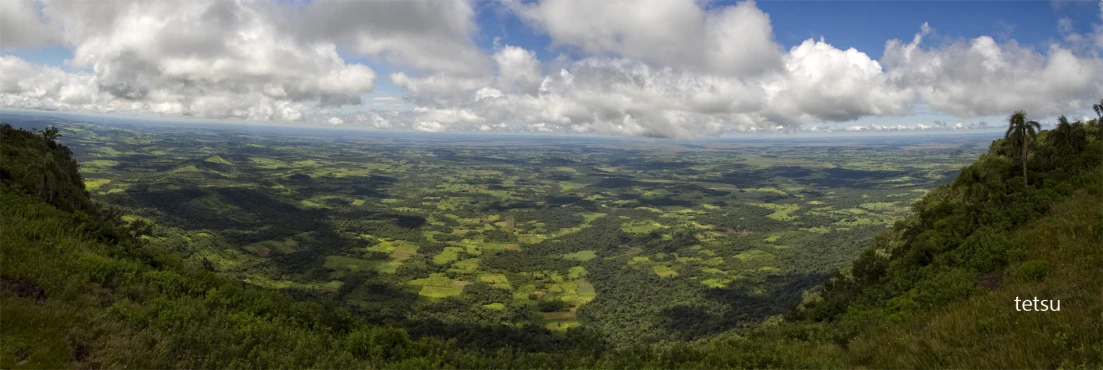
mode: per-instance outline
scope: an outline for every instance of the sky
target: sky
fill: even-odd
[[[132,1],[0,0],[0,108],[422,131],[557,133],[705,139],[733,132],[922,129],[947,129],[1002,125],[1011,112],[1022,109],[1044,123],[1063,113],[1074,120],[1094,115],[1090,108],[1103,94],[1103,1],[891,1],[511,0],[489,1],[439,0],[256,0]]]

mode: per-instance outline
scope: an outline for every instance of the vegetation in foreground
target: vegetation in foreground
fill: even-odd
[[[822,289],[791,310],[783,321],[772,321],[744,336],[725,332],[702,340],[611,348],[597,331],[567,330],[568,345],[552,351],[470,348],[432,337],[411,338],[401,326],[367,324],[338,307],[293,300],[284,294],[240,283],[143,241],[148,225],[90,201],[69,151],[51,136],[3,127],[1,168],[3,292],[0,298],[0,367],[276,367],[491,368],[794,367],[1027,367],[1098,368],[1103,350],[1103,302],[1096,300],[1101,268],[1103,149],[1098,120],[1085,124],[1071,124],[1073,140],[1052,130],[999,141],[948,185],[933,190],[914,205],[912,214],[875,238],[849,269],[839,272]],[[1012,306],[1015,296],[1062,300],[1062,311],[1046,313],[1016,312]]]

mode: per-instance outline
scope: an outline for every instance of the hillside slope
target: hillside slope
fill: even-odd
[[[905,322],[872,328],[852,340],[848,349],[848,362],[878,368],[906,368],[929,367],[960,368],[1100,368],[1103,349],[1103,303],[1099,296],[1103,277],[1103,256],[1100,237],[1103,196],[1083,192],[1054,206],[1049,214],[1018,229],[1011,237],[1026,245],[1024,262],[1007,267],[999,288],[930,311]],[[1014,309],[1015,298],[1030,299],[1036,298],[1060,302],[1060,312],[1025,312]]]

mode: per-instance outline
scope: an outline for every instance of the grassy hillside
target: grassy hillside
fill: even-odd
[[[1013,264],[1004,270],[1002,285],[993,291],[940,307],[898,324],[872,328],[850,342],[848,361],[877,368],[905,368],[928,367],[969,368],[1099,368],[1103,345],[1103,302],[1100,298],[1100,283],[1103,279],[1100,231],[1103,227],[1100,209],[1103,199],[1098,193],[1085,191],[1054,205],[1049,214],[1025,225],[1014,232],[1011,238],[1025,245],[1024,263]],[[1060,299],[1060,312],[1019,312],[1012,308],[1016,298]],[[1030,266],[1049,266],[1035,270]]]
[[[1022,178],[1022,159],[1013,140],[1000,140],[951,184],[934,190],[915,205],[913,214],[876,238],[854,264],[782,318],[774,318],[746,337],[726,332],[704,340],[612,349],[596,331],[568,330],[569,347],[545,350],[475,349],[432,338],[411,338],[402,327],[370,325],[336,307],[296,301],[281,293],[241,283],[143,242],[150,226],[90,201],[70,152],[51,135],[0,127],[0,242],[0,368],[134,367],[139,368],[199,367],[542,368],[758,368],[762,367],[817,368],[862,367],[885,368],[944,367],[1036,368],[1040,367],[1095,368],[1103,367],[1103,303],[1099,299],[1103,252],[1103,147],[1097,124],[1079,126],[1083,136],[1067,145],[1047,131],[1026,139],[1028,182]],[[1062,300],[1060,312],[1017,312],[1014,297]]]

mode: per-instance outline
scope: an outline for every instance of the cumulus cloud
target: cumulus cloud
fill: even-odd
[[[60,37],[60,29],[54,24],[40,14],[38,4],[30,0],[0,0],[0,47],[7,48],[34,47],[53,43],[58,41]]]
[[[303,42],[285,34],[260,5],[248,2],[204,1],[176,2],[93,2],[49,1],[42,10],[64,26],[63,40],[73,47],[72,67],[91,69],[91,73],[65,74],[56,69],[45,68],[42,75],[15,74],[16,69],[27,68],[26,63],[7,56],[0,73],[33,80],[8,83],[2,98],[12,106],[37,104],[45,108],[70,108],[75,101],[86,102],[95,111],[133,111],[221,118],[240,118],[258,120],[301,120],[303,103],[330,105],[360,104],[360,94],[372,91],[376,73],[364,65],[347,63],[338,55],[335,43]],[[39,90],[65,92],[70,94],[38,98]],[[33,81],[48,87],[35,87]]]
[[[866,116],[907,116],[917,104],[964,118],[1002,114],[1024,108],[1033,116],[1074,112],[1103,97],[1102,63],[1103,25],[1093,25],[1092,32],[1079,34],[1069,19],[1057,23],[1062,41],[1041,50],[984,37],[933,45],[926,39],[934,31],[925,23],[911,41],[889,40],[879,61],[854,48],[842,50],[823,40],[808,39],[787,50],[775,42],[769,17],[751,1],[711,8],[695,0],[652,0],[644,5],[614,1],[546,0],[534,3],[506,0],[504,6],[537,30],[547,33],[555,46],[582,54],[540,61],[533,46],[510,45],[496,38],[490,50],[480,50],[473,41],[480,31],[471,2],[459,0],[269,2],[260,0],[167,2],[155,1],[78,2],[63,0],[2,0],[0,38],[6,51],[11,45],[65,44],[74,51],[65,68],[36,65],[13,56],[0,56],[0,105],[7,107],[102,112],[131,112],[269,121],[297,121],[322,125],[357,125],[375,128],[426,131],[562,132],[661,137],[701,137],[732,131],[793,131],[809,123],[846,122]],[[361,95],[374,90],[380,76],[366,65],[345,61],[348,56],[364,56],[391,71],[383,78],[403,93],[361,101]],[[898,130],[902,126],[844,124],[844,130]],[[376,104],[401,99],[403,104]]]
[[[853,48],[844,51],[822,41],[807,40],[793,48],[785,59],[786,74],[779,80],[765,84],[772,104],[766,113],[770,121],[792,125],[812,121],[848,121],[867,115],[899,115],[908,112],[913,95],[908,87],[890,85],[881,65],[865,54]]]
[[[475,45],[472,38],[478,29],[474,19],[475,12],[470,2],[461,0],[350,1],[345,0],[317,0],[300,7],[281,8],[281,18],[290,30],[304,41],[335,40],[355,52],[376,57],[382,61],[421,71],[457,74],[476,74],[485,73],[489,65],[487,58]]]
[[[416,80],[402,74],[391,76],[396,85],[408,88],[411,99],[421,104],[414,114],[417,120],[461,127],[478,123],[504,123],[534,131],[552,130],[640,136],[687,137],[718,134],[727,130],[774,127],[780,123],[788,127],[812,121],[851,120],[865,115],[904,114],[913,95],[906,90],[895,90],[889,85],[879,64],[856,50],[841,51],[823,42],[808,40],[785,55],[781,72],[767,75],[742,77],[705,74],[667,67],[655,67],[635,59],[600,57],[588,58],[571,63],[553,73],[530,77],[543,68],[529,51],[508,45],[496,54],[499,73],[494,79],[459,79],[438,75]],[[516,88],[517,81],[536,88]],[[519,80],[517,70],[525,71]]]
[[[507,4],[521,17],[533,23],[550,36],[555,44],[574,47],[590,54],[609,53],[657,64],[690,69],[695,71],[733,75],[755,74],[774,69],[780,65],[782,54],[780,47],[774,42],[769,16],[756,7],[752,0],[710,11],[704,9],[704,2],[689,0],[646,0],[641,2],[607,1],[546,0],[535,4],[524,4],[519,0],[508,0]]]
[[[1014,40],[1000,44],[987,35],[968,40],[961,40],[939,47],[923,48],[922,41],[927,32],[920,32],[908,44],[895,39],[887,42],[882,60],[895,86],[912,90],[933,109],[947,112],[959,117],[971,117],[1002,114],[1022,108],[1033,115],[1052,115],[1082,109],[1103,95],[1103,80],[1093,77],[1103,75],[1103,59],[1086,55],[1078,55],[1068,48],[1053,44],[1044,53],[1018,45]]]
[[[302,120],[307,107],[301,103],[271,98],[262,94],[242,94],[226,91],[211,91],[201,96],[184,96],[176,92],[157,89],[143,91],[144,96],[139,99],[104,91],[98,75],[88,73],[70,73],[55,67],[39,66],[11,56],[0,56],[0,106],[15,108],[106,113],[144,113],[221,118],[236,118],[260,121],[295,121]]]

